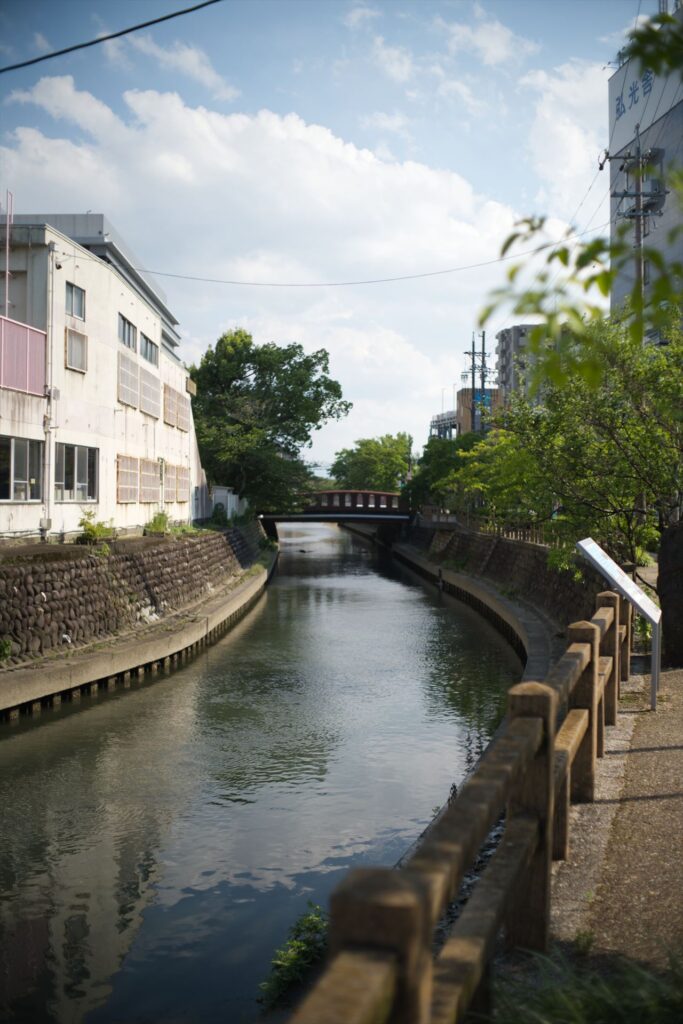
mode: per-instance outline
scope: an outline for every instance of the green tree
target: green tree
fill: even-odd
[[[646,290],[635,284],[626,308],[621,311],[617,329],[630,338],[633,393],[629,393],[627,368],[621,360],[611,361],[594,343],[595,331],[603,331],[604,305],[616,276],[633,257],[633,248],[625,232],[613,239],[596,238],[583,245],[571,240],[571,230],[560,243],[538,244],[537,256],[543,253],[544,261],[537,273],[521,262],[510,269],[507,284],[493,293],[479,320],[483,324],[501,307],[525,319],[533,315],[538,324],[529,339],[535,365],[532,387],[548,381],[558,389],[585,383],[588,395],[584,411],[594,411],[594,420],[576,421],[576,444],[567,429],[567,420],[556,424],[558,436],[545,433],[549,455],[544,464],[571,515],[591,512],[600,519],[602,535],[632,547],[636,536],[656,521],[660,533],[658,591],[663,614],[664,656],[671,664],[683,665],[683,529],[681,503],[682,456],[680,438],[683,399],[681,393],[680,330],[666,350],[643,345],[648,338],[666,339],[674,315],[679,328],[683,297],[683,260],[665,260],[657,246],[644,246],[642,256],[652,269]],[[623,56],[659,73],[677,72],[683,78],[683,24],[678,16],[659,15],[633,31]],[[504,243],[503,254],[517,243],[542,242],[543,219],[530,218]],[[579,438],[585,451],[602,460],[602,472],[579,464],[570,467],[569,455],[579,453]],[[679,168],[668,174],[669,201],[683,203],[683,175]],[[621,385],[606,405],[598,395],[610,386],[604,374],[623,373]],[[683,232],[683,215],[667,239],[672,246]],[[565,479],[558,476],[562,467],[570,471]],[[535,426],[542,433],[543,420]]]
[[[330,471],[339,487],[353,489],[372,489],[394,491],[405,481],[409,470],[411,456],[412,438],[406,432],[395,435],[387,435],[377,438],[358,439],[352,448],[343,449],[336,453],[335,460]]]
[[[403,491],[413,508],[429,503],[441,505],[449,504],[449,497],[454,489],[453,473],[460,468],[461,464],[457,457],[459,452],[469,450],[481,440],[481,435],[469,432],[454,439],[430,437],[419,460],[416,472]]]
[[[636,561],[642,548],[659,545],[659,595],[662,608],[665,658],[670,664],[683,664],[683,560],[680,545],[683,504],[683,337],[680,328],[665,328],[665,346],[644,346],[630,334],[627,316],[593,323],[586,332],[599,372],[597,385],[578,373],[545,386],[542,404],[535,406],[520,396],[503,416],[503,426],[465,456],[457,481],[464,499],[477,496],[491,515],[510,526],[546,521],[570,550],[580,537],[590,534],[620,560]]]
[[[341,386],[328,375],[328,353],[322,349],[307,355],[297,343],[281,346],[271,343],[256,345],[248,332],[238,329],[225,333],[203,356],[199,365],[190,367],[190,375],[197,385],[197,396],[192,404],[202,462],[211,480],[231,486],[248,501],[254,511],[287,511],[295,505],[297,492],[305,488],[311,474],[300,456],[301,449],[310,444],[312,432],[329,420],[345,416],[351,405],[342,398]]]

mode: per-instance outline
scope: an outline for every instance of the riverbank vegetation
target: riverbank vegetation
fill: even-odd
[[[307,487],[312,473],[301,457],[301,451],[310,444],[312,433],[329,420],[344,417],[352,406],[343,399],[340,384],[328,375],[329,357],[324,348],[307,355],[297,342],[281,346],[274,343],[257,345],[249,333],[240,328],[225,333],[206,351],[198,365],[190,367],[190,374],[197,387],[197,395],[193,402],[194,421],[203,465],[211,481],[229,486],[248,501],[253,512],[288,511],[295,508],[298,494]]]
[[[316,966],[321,963],[327,950],[328,926],[328,916],[321,907],[309,900],[308,908],[295,922],[290,928],[286,942],[275,951],[271,964],[271,970],[267,979],[260,984],[261,993],[259,1000],[267,1009],[282,1005],[304,981],[309,981],[311,973]]]

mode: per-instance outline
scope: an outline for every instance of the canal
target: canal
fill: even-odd
[[[402,572],[362,541],[331,525],[282,526],[280,567],[263,599],[228,636],[184,667],[154,682],[68,706],[2,730],[0,743],[0,1019],[17,1022],[163,1022],[237,1024],[258,1018],[258,986],[267,974],[271,954],[310,899],[321,904],[351,865],[395,863],[480,754],[502,714],[505,690],[522,673],[518,659],[496,632],[472,611]]]

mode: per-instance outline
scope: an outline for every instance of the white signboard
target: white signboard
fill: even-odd
[[[617,154],[634,140],[636,125],[639,124],[641,134],[652,124],[666,114],[683,96],[683,86],[680,73],[676,71],[666,75],[656,75],[651,71],[641,68],[638,61],[630,60],[616,71],[609,82],[609,149],[611,154]]]
[[[651,683],[651,708],[656,709],[656,695],[659,681],[661,650],[660,636],[661,632],[661,610],[644,592],[603,550],[591,537],[577,542],[576,547],[581,553],[610,583],[622,596],[629,601],[652,626]]]

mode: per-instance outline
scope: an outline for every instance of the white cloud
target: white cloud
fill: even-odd
[[[21,210],[27,212],[48,208],[67,213],[88,208],[106,213],[148,270],[224,280],[312,283],[389,278],[478,263],[494,258],[517,217],[513,210],[482,195],[463,176],[414,161],[396,162],[387,151],[383,159],[296,115],[281,116],[265,109],[251,115],[188,107],[177,94],[133,90],[124,94],[125,113],[119,117],[94,95],[76,89],[70,77],[49,78],[11,96],[28,113],[31,103],[66,124],[68,130],[46,134],[27,124],[17,129],[0,152],[8,183],[21,182]],[[312,457],[325,460],[357,437],[408,428],[419,444],[425,440],[431,415],[440,408],[441,389],[459,381],[464,349],[488,289],[502,280],[499,266],[412,281],[355,287],[253,288],[158,278],[168,290],[169,304],[192,339],[182,354],[190,362],[228,326],[243,325],[259,340],[300,341],[308,351],[325,346],[330,353],[331,371],[356,407],[346,423],[330,425],[317,435]],[[73,140],[72,125],[85,135]]]
[[[538,70],[529,73],[520,80],[520,85],[534,91],[537,95],[534,116],[528,140],[529,149],[534,169],[542,183],[542,189],[537,200],[551,205],[558,214],[571,217],[594,177],[600,152],[604,149],[608,138],[606,84],[610,71],[596,64],[575,60],[549,71]],[[609,217],[605,198],[604,210],[598,213],[593,223],[600,224]],[[582,224],[596,207],[592,199],[593,207],[581,211]],[[596,202],[608,186],[607,178],[593,198]],[[596,97],[603,97],[602,101],[596,103]]]
[[[375,130],[386,133],[395,134],[404,138],[409,138],[410,134],[409,130],[410,120],[400,112],[396,111],[393,114],[377,111],[371,114],[363,116],[360,120],[361,126],[367,130]]]
[[[379,10],[361,4],[359,5],[354,5],[346,14],[343,19],[343,23],[350,29],[356,29],[367,24],[382,15]]]
[[[39,32],[34,33],[33,41],[35,47],[39,53],[45,53],[50,52],[53,48],[49,42],[43,34]]]
[[[651,16],[644,14],[640,14],[634,19],[630,19],[627,24],[616,30],[600,37],[599,41],[615,48],[615,52],[627,43],[629,34],[636,28],[641,28],[651,21]]]
[[[473,52],[487,66],[497,66],[508,63],[517,64],[525,57],[537,52],[539,48],[535,42],[516,34],[495,18],[485,20],[485,12],[480,6],[475,12],[479,22],[474,26],[457,22],[447,22],[437,18],[437,26],[447,33],[449,50],[453,53],[465,51]]]
[[[149,35],[132,35],[128,41],[138,51],[157,60],[162,67],[177,72],[204,85],[215,99],[231,101],[240,96],[240,90],[228,83],[214,68],[207,54],[200,48],[176,41],[171,47],[165,48],[155,43]]]
[[[384,73],[395,82],[404,83],[410,80],[414,73],[414,66],[412,54],[404,47],[386,45],[382,35],[374,38],[373,49],[373,54],[375,62]]]
[[[436,93],[438,97],[447,99],[454,98],[462,103],[467,111],[473,114],[482,112],[485,108],[486,104],[475,96],[471,87],[460,78],[450,77],[439,62],[433,62],[427,69],[431,75],[437,79],[438,83]]]

